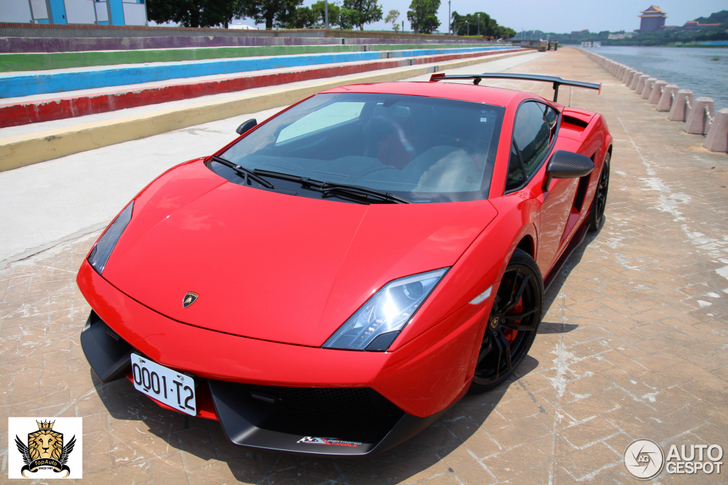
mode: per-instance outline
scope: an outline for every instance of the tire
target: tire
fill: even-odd
[[[604,213],[606,208],[610,173],[610,166],[611,152],[608,151],[605,157],[594,197],[590,211],[588,226],[589,232],[594,232],[600,230],[603,226],[605,219]]]
[[[494,388],[506,381],[526,356],[535,338],[541,319],[544,292],[543,281],[540,271],[534,260],[524,251],[516,249],[505,271],[497,292],[493,306],[487,322],[479,353],[473,380],[469,389],[469,393],[481,393]]]

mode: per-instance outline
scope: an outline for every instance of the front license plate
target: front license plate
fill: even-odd
[[[132,353],[131,358],[134,386],[139,391],[179,411],[193,416],[197,414],[196,407],[195,386],[193,377],[185,375],[151,361],[136,354]]]

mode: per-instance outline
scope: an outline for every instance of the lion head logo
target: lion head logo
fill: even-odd
[[[28,446],[31,459],[36,460],[42,458],[50,458],[56,460],[60,460],[63,449],[63,434],[52,430],[53,422],[38,422],[39,430],[28,434]]]

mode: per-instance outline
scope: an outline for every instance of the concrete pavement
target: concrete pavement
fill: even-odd
[[[624,466],[623,450],[635,439],[653,439],[667,452],[670,445],[728,445],[728,230],[724,208],[728,206],[728,155],[704,151],[701,137],[689,135],[578,51],[565,49],[536,57],[513,71],[548,74],[603,84],[601,97],[588,90],[562,89],[560,101],[604,114],[615,140],[606,225],[571,257],[547,295],[548,309],[531,352],[511,380],[491,393],[464,398],[441,420],[415,438],[377,457],[352,460],[308,457],[238,448],[228,443],[218,424],[161,410],[124,380],[104,385],[93,379],[79,347],[78,336],[89,309],[75,286],[74,274],[97,233],[77,238],[0,271],[0,402],[3,422],[6,416],[84,416],[84,483],[345,483],[494,484],[637,483]],[[86,179],[86,186],[111,186],[122,169],[106,159],[110,152],[100,150],[20,169],[53,170],[58,174],[99,163],[99,171]],[[726,469],[719,474],[676,475],[663,471],[654,483],[726,483]],[[174,137],[192,157],[202,133],[187,129],[153,138]],[[552,96],[549,84],[488,82],[494,85],[508,85]],[[96,153],[95,158],[63,170],[62,162]],[[235,127],[236,121],[219,129],[221,139]],[[150,138],[131,143],[149,143],[142,151],[154,152]],[[34,176],[10,184],[34,184]],[[44,192],[40,191],[28,201],[42,201]],[[131,142],[115,147],[130,152]],[[5,449],[1,474],[7,474]],[[52,195],[59,187],[44,191]]]

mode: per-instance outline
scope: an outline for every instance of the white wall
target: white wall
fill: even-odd
[[[94,24],[96,20],[96,16],[94,10],[94,0],[64,0],[67,20],[69,24]]]
[[[146,25],[147,21],[146,12],[146,4],[133,3],[129,3],[125,0],[123,4],[124,19],[125,25]]]
[[[0,0],[0,22],[23,23],[30,23],[32,20],[30,5],[27,0]]]
[[[98,22],[109,22],[108,10],[106,0],[101,2],[96,2],[95,4]]]
[[[40,19],[48,19],[49,17],[45,0],[31,0],[32,10],[34,19],[37,21]]]

